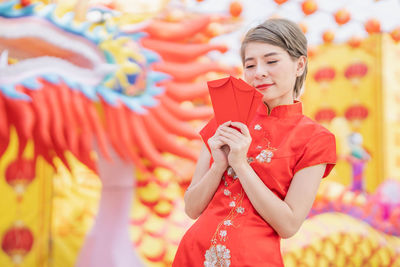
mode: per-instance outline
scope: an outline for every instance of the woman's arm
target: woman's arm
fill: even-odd
[[[297,232],[310,210],[314,201],[318,188],[327,164],[322,164],[305,168],[297,172],[293,178],[287,194],[283,201],[273,193],[262,181],[247,162],[247,152],[251,142],[251,137],[246,125],[236,122],[230,124],[242,130],[240,132],[228,127],[221,127],[221,140],[230,146],[230,152],[228,156],[229,165],[233,168],[240,181],[242,186],[254,207],[264,220],[269,223],[282,238],[288,238],[292,236]]]
[[[203,144],[202,148],[191,183],[186,192],[184,197],[185,203],[185,211],[188,216],[193,219],[197,219],[208,205],[215,193],[221,180],[222,175],[228,166],[227,154],[229,149],[220,139],[220,128],[231,123],[227,122],[218,127],[218,128],[212,137],[207,140],[212,154],[207,150],[206,146]],[[211,157],[213,158],[213,162],[211,166],[209,166]]]
[[[292,236],[297,232],[304,221],[311,208],[316,196],[319,185],[325,170],[326,164],[322,164],[302,169],[295,174],[290,185],[287,195],[283,201],[272,192],[262,181],[253,170],[250,165],[246,163],[240,166],[233,167],[243,187],[252,204],[257,211],[275,230],[282,238],[288,238]]]
[[[224,171],[226,170],[223,165],[219,165],[214,163],[209,167],[211,156],[207,149],[205,145],[203,144],[202,148],[191,183],[186,192],[184,196],[185,206],[185,211],[188,216],[193,219],[197,219],[210,202],[215,193],[216,189],[217,189]]]

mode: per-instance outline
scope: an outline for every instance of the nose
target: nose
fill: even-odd
[[[262,65],[264,64],[257,64],[256,67],[255,77],[259,79],[263,79],[263,78],[267,77],[268,73],[267,69]]]

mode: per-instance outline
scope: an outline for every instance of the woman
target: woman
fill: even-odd
[[[245,80],[262,94],[262,101],[253,120],[249,127],[239,122],[227,122],[215,128],[210,122],[200,133],[208,146],[203,146],[192,181],[185,195],[185,210],[190,217],[197,220],[187,232],[181,241],[173,263],[173,267],[188,266],[283,266],[280,247],[280,238],[289,238],[297,232],[312,207],[321,179],[329,174],[336,162],[336,148],[334,135],[312,120],[302,114],[302,104],[297,100],[307,72],[307,42],[305,36],[296,24],[284,19],[271,19],[248,31],[242,43],[241,52]],[[237,127],[239,131],[229,126]]]

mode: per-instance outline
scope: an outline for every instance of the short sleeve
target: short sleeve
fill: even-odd
[[[336,143],[335,136],[331,133],[323,133],[311,139],[307,144],[303,152],[294,169],[294,173],[304,168],[316,165],[323,164],[327,164],[323,178],[329,175],[336,163]]]
[[[208,139],[213,136],[217,128],[217,123],[215,117],[213,117],[200,131],[199,133],[201,136],[206,146],[210,153],[211,153],[210,147],[209,147],[208,143]]]

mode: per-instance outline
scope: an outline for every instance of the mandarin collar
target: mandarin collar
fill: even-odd
[[[279,118],[289,117],[298,115],[302,115],[302,103],[299,101],[295,100],[293,104],[285,105],[280,105],[273,108],[269,116],[271,116]],[[257,114],[264,116],[268,116],[268,106],[263,102],[262,101],[257,110]]]

